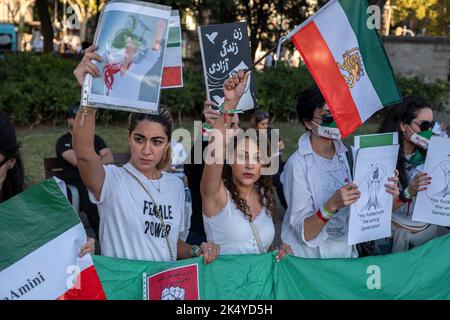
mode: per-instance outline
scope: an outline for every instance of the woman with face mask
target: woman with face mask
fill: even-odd
[[[353,258],[359,256],[355,246],[348,245],[347,239],[348,233],[349,206],[357,201],[360,197],[358,186],[351,182],[351,172],[347,158],[346,153],[351,152],[340,139],[340,134],[329,109],[317,86],[305,91],[300,95],[297,106],[299,120],[303,123],[308,132],[301,136],[298,143],[298,149],[289,159],[281,176],[284,193],[288,206],[284,219],[282,229],[282,241],[291,244],[296,256],[307,258]],[[398,194],[397,177],[389,178],[391,182],[385,185],[386,192],[394,195]]]
[[[380,132],[398,132],[400,148],[397,164],[401,189],[400,195],[394,203],[394,211],[392,217],[392,228],[393,232],[392,243],[392,252],[405,251],[413,247],[418,246],[429,240],[433,239],[436,235],[437,226],[411,220],[414,209],[415,199],[418,193],[427,189],[431,182],[431,178],[424,172],[422,172],[429,141],[432,135],[433,121],[433,113],[430,103],[425,99],[419,96],[408,96],[404,98],[402,103],[391,107],[384,120],[380,128]]]

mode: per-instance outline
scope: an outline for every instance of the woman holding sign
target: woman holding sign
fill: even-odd
[[[128,126],[128,142],[131,155],[130,160],[123,168],[114,165],[104,166],[94,149],[95,119],[95,108],[84,108],[76,117],[73,133],[73,145],[82,179],[89,191],[91,201],[98,206],[100,218],[100,238],[102,254],[106,256],[121,258],[154,261],[173,261],[203,255],[205,264],[213,261],[219,253],[219,247],[211,243],[202,243],[200,247],[189,245],[178,239],[183,230],[184,222],[185,193],[182,181],[175,176],[161,171],[171,163],[171,138],[173,125],[171,115],[167,110],[161,109],[159,115],[135,113],[130,114]],[[90,60],[94,59],[100,61],[101,57],[96,54],[94,47],[90,47],[74,73],[81,86],[86,73],[99,77],[98,69]]]
[[[224,95],[225,99],[222,110],[223,114],[215,121],[211,139],[207,151],[211,155],[211,159],[205,159],[205,165],[201,182],[201,190],[205,232],[208,239],[218,243],[223,254],[262,254],[274,249],[273,244],[275,233],[275,229],[272,217],[274,210],[274,196],[272,186],[271,176],[262,175],[263,161],[271,157],[268,155],[269,143],[263,144],[262,139],[268,138],[258,131],[251,128],[248,132],[238,131],[236,114],[231,113],[236,108],[243,94],[249,75],[240,71],[224,83]],[[276,255],[277,262],[287,254],[293,253],[289,245],[282,244]],[[227,165],[223,164],[227,156]],[[268,147],[265,151],[262,146]]]
[[[292,245],[296,256],[308,258],[351,258],[359,256],[355,246],[348,245],[348,223],[351,204],[355,203],[360,197],[358,186],[351,182],[351,170],[347,159],[352,150],[346,147],[340,139],[339,131],[321,93],[316,86],[305,91],[300,95],[297,106],[298,117],[308,132],[301,136],[298,143],[298,149],[289,159],[281,176],[284,193],[288,206],[283,222],[282,233],[282,240]],[[398,178],[394,177],[388,179],[394,183],[385,185],[386,191],[393,195],[398,194],[397,182]]]
[[[398,132],[400,148],[397,164],[401,187],[400,195],[394,202],[394,211],[392,217],[392,229],[393,233],[392,242],[392,252],[406,251],[436,237],[437,226],[412,220],[416,196],[419,192],[424,191],[431,182],[431,178],[426,173],[422,171],[425,160],[427,146],[432,135],[433,121],[433,112],[430,103],[422,97],[418,96],[408,96],[404,98],[402,103],[391,107],[384,120],[380,128],[380,132]]]

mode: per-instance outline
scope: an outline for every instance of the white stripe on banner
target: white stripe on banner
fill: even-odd
[[[182,66],[181,49],[180,47],[168,47],[166,50],[164,67],[180,67]]]
[[[0,272],[0,300],[10,299],[33,300],[44,300],[48,299],[53,300],[59,297],[71,288],[75,282],[78,273],[93,265],[92,257],[89,254],[80,259],[78,255],[80,249],[86,242],[86,237],[85,230],[82,224],[80,223],[65,232],[7,268]]]
[[[328,9],[324,11],[313,20],[320,31],[330,50],[335,60],[341,64],[344,64],[343,53],[359,46],[356,36],[352,28],[344,11],[337,0]],[[370,80],[366,71],[364,69],[364,74],[350,91],[354,101],[357,107],[362,121],[366,121],[371,115],[383,107],[381,102]],[[348,76],[346,71],[339,69],[343,75]],[[360,58],[363,58],[360,53]]]

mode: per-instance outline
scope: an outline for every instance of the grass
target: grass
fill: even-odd
[[[44,174],[43,159],[49,157],[56,157],[55,147],[56,142],[60,136],[66,133],[66,127],[46,128],[24,129],[17,129],[18,139],[22,145],[21,150],[25,168],[26,177],[25,181],[28,186],[35,184],[44,179]],[[127,152],[127,140],[128,136],[126,126],[124,125],[112,125],[107,127],[97,126],[97,134],[103,138],[113,153],[118,152]],[[273,123],[272,127],[280,129],[280,136],[284,142],[286,148],[284,158],[285,161],[297,148],[298,139],[304,132],[302,124],[282,123]],[[375,133],[379,124],[369,122],[365,124],[357,130],[356,135],[361,134]],[[182,127],[190,131],[192,135],[193,129],[193,121],[186,121]],[[353,134],[345,140],[349,142],[353,142]],[[246,126],[245,122],[242,126]]]

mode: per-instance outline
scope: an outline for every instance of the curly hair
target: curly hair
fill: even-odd
[[[238,209],[242,211],[248,220],[252,221],[252,217],[249,206],[247,204],[246,200],[241,197],[233,180],[231,164],[225,164],[222,174],[222,178],[225,186],[230,193],[233,201],[236,205]],[[273,217],[275,216],[275,202],[274,197],[272,176],[262,175],[257,181],[256,186],[259,192],[260,201],[267,210],[268,214]],[[239,141],[246,138],[249,139],[254,139],[250,136],[246,136],[243,138],[239,138],[238,136],[234,136],[233,141],[233,150],[234,152]],[[260,147],[260,135],[263,134],[261,130],[255,130],[258,132],[256,140],[258,148]],[[271,148],[268,140],[267,147],[269,157]]]

